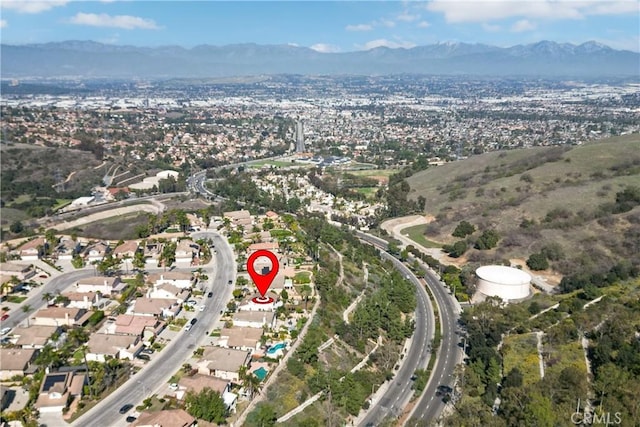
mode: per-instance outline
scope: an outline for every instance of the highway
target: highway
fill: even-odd
[[[374,402],[367,415],[360,425],[367,426],[377,425],[386,417],[397,418],[413,393],[411,377],[416,369],[423,369],[427,367],[430,356],[430,343],[433,338],[435,321],[432,306],[424,285],[403,262],[385,252],[380,252],[384,258],[392,261],[395,267],[417,287],[416,327],[411,345],[403,365],[397,372],[392,384],[378,401]],[[423,420],[435,420],[443,409],[444,403],[441,398],[435,396],[438,385],[451,385],[452,375],[458,360],[459,352],[457,330],[457,315],[454,309],[455,303],[433,273],[425,269],[427,282],[435,297],[439,307],[442,327],[442,346],[428,385],[413,410],[412,417]],[[361,239],[379,248],[387,249],[387,242],[372,235],[356,231],[356,235]]]
[[[453,387],[453,373],[457,364],[461,362],[462,349],[460,345],[460,338],[458,326],[459,315],[455,307],[454,299],[440,282],[437,277],[425,264],[421,264],[425,272],[425,279],[436,300],[440,313],[440,321],[443,329],[441,348],[430,380],[425,391],[415,406],[410,418],[428,421],[437,419],[445,405],[441,397],[436,396],[438,386],[443,385]]]
[[[204,311],[196,314],[198,319],[189,332],[182,331],[141,370],[131,377],[127,382],[85,414],[72,423],[73,426],[126,426],[125,417],[131,413],[119,414],[119,409],[126,404],[137,404],[150,395],[157,389],[163,386],[190,356],[200,342],[206,339],[206,334],[220,318],[220,311],[225,309],[232,292],[233,287],[228,284],[229,279],[235,283],[236,269],[234,254],[225,239],[216,233],[210,232],[199,232],[192,235],[194,239],[211,238],[215,246],[214,263],[211,271],[206,271],[213,282],[210,289],[214,294],[213,298],[203,298],[203,303],[206,307]]]

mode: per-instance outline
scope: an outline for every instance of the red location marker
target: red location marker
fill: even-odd
[[[256,285],[263,299],[257,299],[257,302],[265,303],[265,300],[268,300],[265,295],[277,274],[279,269],[279,263],[276,255],[270,251],[266,250],[258,250],[250,255],[247,261],[247,269],[250,276]],[[261,257],[267,257],[271,262],[272,266],[270,270],[267,274],[259,274],[254,267],[255,261]]]

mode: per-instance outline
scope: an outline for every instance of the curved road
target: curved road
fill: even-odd
[[[424,286],[405,264],[386,252],[381,252],[383,257],[392,261],[395,267],[416,286],[417,292],[416,327],[409,352],[404,363],[397,373],[391,385],[380,399],[374,404],[361,424],[365,426],[376,425],[386,417],[397,418],[413,393],[411,377],[416,369],[423,369],[427,367],[430,356],[430,345],[433,338],[435,322],[431,302]],[[453,371],[459,360],[460,350],[458,344],[457,327],[458,315],[455,309],[455,303],[433,273],[425,266],[427,284],[434,295],[439,309],[442,328],[442,342],[437,360],[425,390],[414,407],[411,418],[423,420],[436,420],[445,405],[435,394],[439,385],[451,385]],[[356,236],[381,249],[387,249],[387,242],[374,236],[357,231]],[[429,332],[424,331],[428,325]]]
[[[19,324],[32,314],[35,309],[41,306],[45,303],[41,297],[46,293],[54,295],[62,292],[72,283],[76,282],[81,279],[95,275],[94,267],[90,267],[59,275],[52,278],[45,284],[37,288],[36,292],[26,300],[21,303],[21,307],[29,306],[31,308],[27,312],[20,310],[13,311],[8,320],[10,325],[15,326]]]
[[[427,387],[415,406],[410,418],[428,421],[437,419],[446,404],[436,394],[438,386],[443,385],[453,388],[453,373],[457,364],[462,362],[462,349],[460,345],[460,333],[458,327],[459,312],[456,308],[457,304],[455,299],[441,283],[438,278],[425,264],[421,264],[425,274],[425,280],[435,298],[439,308],[442,331],[442,340],[439,354]]]
[[[140,402],[166,383],[190,356],[200,341],[206,338],[206,333],[220,319],[220,311],[225,309],[232,292],[233,286],[227,285],[229,280],[235,281],[236,271],[235,258],[231,249],[226,240],[218,234],[213,232],[201,232],[192,234],[194,239],[211,238],[216,250],[214,266],[208,273],[210,280],[214,278],[210,289],[214,294],[213,298],[204,298],[203,303],[206,307],[203,312],[197,312],[198,321],[189,332],[183,330],[150,362],[114,392],[71,424],[75,426],[122,426],[127,425],[125,419],[128,414],[119,414],[119,408],[126,404],[135,404]]]

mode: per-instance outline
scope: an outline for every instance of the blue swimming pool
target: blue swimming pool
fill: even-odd
[[[261,381],[263,381],[266,377],[268,373],[268,372],[264,367],[260,367],[260,368],[254,371],[253,372],[256,377]]]
[[[279,343],[277,344],[272,346],[267,350],[267,354],[273,354],[280,350],[284,349],[286,346],[286,344],[284,343]]]

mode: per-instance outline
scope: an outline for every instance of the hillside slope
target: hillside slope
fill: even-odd
[[[564,274],[574,273],[582,269],[605,270],[621,259],[640,261],[640,206],[619,214],[615,207],[616,195],[630,186],[640,187],[640,134],[611,138],[582,146],[566,147],[546,147],[489,153],[420,172],[407,179],[411,187],[410,198],[415,199],[423,195],[426,199],[426,213],[438,218],[425,229],[428,239],[451,243],[459,239],[450,235],[461,220],[465,220],[475,225],[477,231],[467,239],[470,248],[483,229],[495,228],[502,237],[496,249],[486,251],[470,250],[464,255],[471,261],[486,262],[508,258],[525,258],[545,247],[561,247],[561,256],[551,264],[558,271]]]

